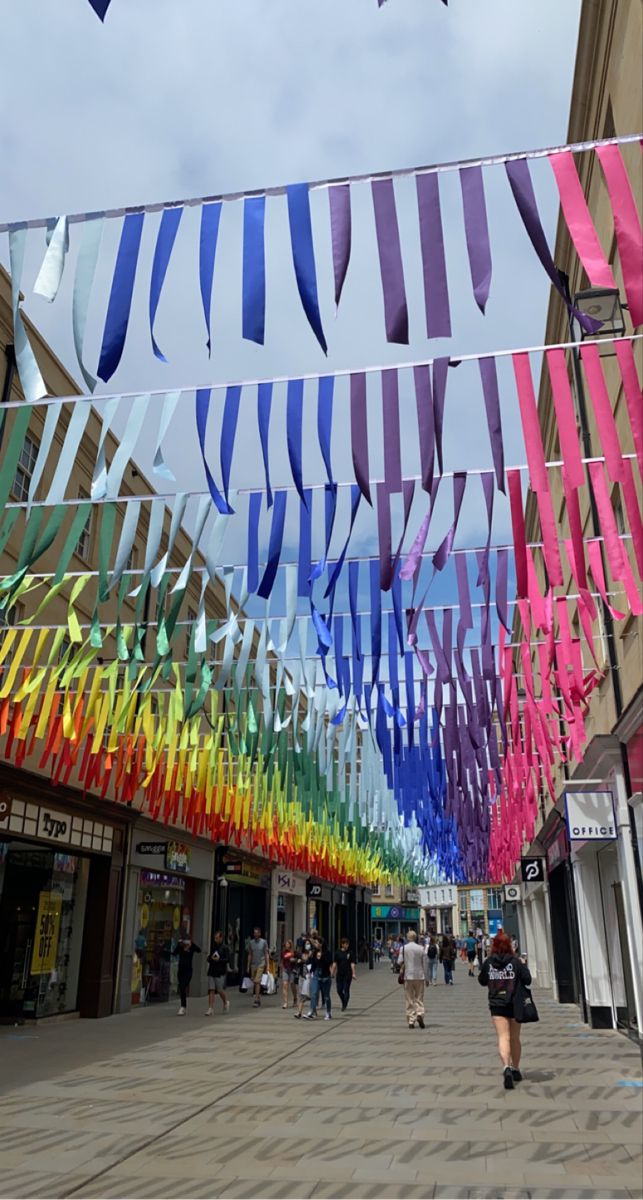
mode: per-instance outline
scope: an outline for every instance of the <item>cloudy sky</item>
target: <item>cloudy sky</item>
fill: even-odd
[[[373,0],[114,0],[103,26],[85,0],[23,0],[3,11],[4,56],[2,79],[5,118],[0,134],[3,167],[2,220],[15,220],[390,169],[557,144],[565,142],[580,0],[483,0],[392,0],[380,11]],[[284,197],[267,201],[267,344],[262,348],[240,340],[241,203],[226,204],[222,218],[213,296],[213,354],[208,360],[197,276],[198,212],[184,214],[159,309],[155,334],[169,361],[161,365],[152,356],[147,315],[150,267],[159,216],[147,217],[125,355],[107,391],[143,390],[361,368],[541,343],[549,288],[517,216],[502,166],[485,170],[493,260],[492,293],[485,318],[479,314],[471,295],[457,174],[440,177],[452,313],[453,339],[426,342],[414,181],[400,180],[396,188],[410,316],[411,345],[395,348],[386,344],[370,194],[366,184],[353,187],[353,253],[339,315],[334,312],[327,192],[315,192],[312,203],[320,301],[330,354],[324,359],[301,310],[294,280]],[[445,423],[445,470],[491,466],[491,460],[475,363],[450,372]],[[31,293],[45,244],[42,230],[30,234],[23,285],[26,309],[74,375],[78,375],[71,337],[71,296],[79,227],[74,225],[65,277],[55,305]],[[181,488],[205,487],[194,427],[193,398],[186,395],[178,410],[166,454]],[[90,309],[86,347],[89,367],[97,363],[120,223],[113,220],[106,231]],[[261,486],[254,388],[244,391],[232,485]],[[334,474],[341,481],[351,479],[346,388],[337,383],[333,440]],[[507,463],[525,461],[510,371],[500,370]],[[277,390],[271,434],[272,483],[292,483],[285,449],[284,396]],[[401,377],[404,474],[418,473],[413,397],[407,373]],[[316,439],[316,391],[306,389],[305,476],[308,484],[325,478]],[[463,512],[459,544],[484,541],[479,479],[471,479]],[[550,169],[541,161],[532,166],[542,217],[552,245],[557,212]],[[369,428],[372,474],[381,472],[382,438],[376,375],[369,384]],[[243,562],[246,536],[245,501],[226,545],[226,561]],[[355,552],[373,553],[375,522],[365,517],[355,531]],[[451,488],[445,484],[431,544],[436,545],[450,521]],[[157,419],[154,414],[135,453],[147,472]],[[216,400],[208,449],[218,477],[218,426],[221,404]],[[509,527],[502,497],[495,513],[494,539],[504,541]],[[288,551],[296,548],[296,505],[289,503]],[[337,545],[344,541],[347,490],[339,506]],[[425,510],[420,495],[410,521],[409,542]],[[448,587],[437,581],[433,597],[442,600]],[[321,504],[314,523],[323,529]]]

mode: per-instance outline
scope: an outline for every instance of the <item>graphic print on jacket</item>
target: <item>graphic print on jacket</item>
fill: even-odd
[[[478,980],[481,985],[488,988],[488,998],[490,1009],[510,1008],[513,1003],[516,986],[519,980],[528,987],[531,983],[531,975],[526,965],[516,956],[512,954],[492,954],[484,963],[479,973]]]

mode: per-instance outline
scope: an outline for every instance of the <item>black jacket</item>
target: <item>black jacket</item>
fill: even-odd
[[[195,953],[201,953],[200,948],[192,941],[188,948],[184,947],[182,942],[179,942],[177,946],[172,952],[173,956],[178,956],[178,978],[188,979],[192,976],[193,964],[193,957]]]
[[[214,978],[219,978],[225,975],[229,968],[229,961],[230,955],[228,946],[224,943],[214,946],[212,952],[208,957],[208,976]],[[213,957],[215,953],[219,956],[216,959]]]
[[[526,986],[531,986],[531,974],[525,964],[513,954],[493,954],[485,960],[478,976],[479,985],[488,987],[489,1006],[492,1012],[496,1009],[502,1009],[512,1005],[516,986],[519,980]]]

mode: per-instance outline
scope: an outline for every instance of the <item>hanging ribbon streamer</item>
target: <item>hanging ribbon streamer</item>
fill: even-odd
[[[389,342],[409,344],[408,315],[393,179],[374,179],[371,184],[384,304],[386,336]]]
[[[302,435],[303,413],[303,395],[304,387],[303,380],[289,380],[287,391],[287,443],[288,455],[294,484],[302,502],[305,503],[302,470]]]
[[[458,523],[467,480],[467,472],[455,472],[453,478],[454,516],[453,522],[450,528],[438,549],[433,556],[432,561],[435,571],[442,571],[450,556],[454,541]]]
[[[548,350],[545,356],[550,380],[561,452],[570,485],[575,488],[581,487],[585,481],[575,414],[564,351],[560,350]]]
[[[492,263],[482,168],[478,166],[464,167],[459,171],[464,217],[465,231],[474,297],[480,310],[484,314],[489,295],[492,275]]]
[[[20,296],[26,239],[26,227],[17,227],[10,230],[9,239],[11,283],[15,357],[19,375],[26,401],[31,404],[47,395],[47,390],[25,330],[20,309]]]
[[[46,500],[48,506],[58,504],[63,500],[65,492],[87,424],[91,409],[91,405],[86,402],[74,404],[69,423],[53,477]]]
[[[587,464],[596,500],[600,524],[604,539],[608,562],[613,579],[622,581],[631,611],[636,616],[643,615],[643,603],[634,578],[627,553],[620,540],[608,491],[603,464],[597,461]]]
[[[416,184],[423,272],[427,338],[452,337],[447,275],[439,191],[439,177],[437,173],[416,175]]]
[[[135,277],[143,228],[144,213],[127,214],[124,219],[109,299],[98,368],[98,376],[107,383],[118,367],[123,351],[129,321]]]
[[[320,315],[310,208],[309,187],[307,183],[288,185],[286,190],[293,261],[299,294],[309,323],[324,353],[327,354],[327,346]]]
[[[512,356],[531,485],[536,495],[543,537],[543,550],[551,584],[562,587],[563,581],[559,546],[539,421],[529,357],[525,352]]]
[[[105,16],[112,0],[89,0],[89,2],[101,21],[104,21]]]
[[[76,266],[72,302],[72,324],[75,353],[86,385],[92,394],[98,380],[87,371],[83,361],[83,347],[88,309],[98,258],[104,222],[104,217],[100,216],[86,221],[83,226],[81,243]]]
[[[496,552],[497,567],[496,568],[496,611],[499,619],[509,634],[512,632],[507,613],[508,564],[509,558],[509,550],[505,547],[501,547]]]
[[[356,481],[364,498],[372,506],[370,487],[366,390],[366,377],[364,373],[353,373],[350,377],[351,435],[352,458]]]
[[[333,413],[333,405],[334,379],[333,375],[319,378],[318,391],[317,422],[319,446],[326,469],[329,486],[335,487],[331,462],[331,437]]]
[[[247,587],[250,594],[254,594],[257,590],[259,581],[258,571],[259,553],[259,526],[261,510],[262,494],[258,493],[251,493],[249,498],[248,521]]]
[[[220,461],[225,499],[229,508],[229,489],[232,459],[238,420],[241,392],[241,386],[229,386],[226,391],[222,424],[220,447]]]
[[[616,283],[610,266],[603,252],[585,197],[571,151],[566,151],[548,156],[557,184],[563,214],[572,240],[590,283],[593,287],[606,288],[616,288]]]
[[[569,310],[588,333],[595,333],[601,326],[601,322],[593,319],[573,306],[563,285],[560,274],[553,261],[540,219],[527,158],[505,161],[505,169],[516,204],[527,233],[535,251],[551,281],[564,300]]]
[[[162,289],[174,244],[183,212],[183,207],[168,208],[163,211],[157,237],[151,273],[149,303],[149,310],[150,332],[154,356],[162,362],[167,362],[154,337],[154,323]]]
[[[210,494],[219,512],[230,516],[234,511],[229,505],[219,491],[209,468],[206,456],[205,447],[206,433],[211,394],[211,389],[197,389],[195,398],[197,431],[203,464]]]
[[[268,599],[272,591],[279,563],[282,548],[287,498],[287,491],[279,490],[274,493],[274,505],[269,544],[268,560],[257,594],[263,598]]]
[[[265,196],[246,198],[244,202],[243,245],[242,325],[242,337],[263,345],[265,334],[265,310],[266,292],[264,226],[265,220]]]
[[[182,393],[178,391],[167,393],[164,398],[158,432],[153,457],[153,468],[154,472],[170,482],[175,482],[175,476],[166,463],[163,454],[162,445],[171,423]]]
[[[432,379],[433,405],[435,440],[439,471],[442,476],[443,468],[442,438],[446,387],[449,364],[451,360],[447,357],[435,359],[433,364]]]
[[[518,597],[523,598],[527,596],[528,590],[526,543],[526,536],[524,520],[524,511],[522,499],[521,474],[518,469],[509,469],[507,473],[507,480],[510,502],[511,518],[515,560],[517,593]]]
[[[624,481],[624,462],[613,412],[602,368],[598,345],[581,345],[580,356],[584,367],[606,465],[612,481]]]
[[[397,370],[393,369],[383,371],[381,376],[382,396],[382,413],[384,448],[384,473],[386,485],[388,492],[400,492],[402,488],[402,478],[400,432],[398,377]]]
[[[429,366],[418,366],[413,369],[418,427],[418,434],[420,454],[422,489],[431,494],[433,480],[435,441],[434,416],[430,372]]]
[[[150,400],[150,394],[133,397],[130,403],[130,410],[128,420],[122,437],[114,454],[111,465],[107,473],[105,485],[105,495],[112,500],[118,498],[125,470],[132,457],[144,424]]]
[[[339,306],[351,254],[351,209],[350,184],[346,183],[341,185],[329,188],[329,204],[335,292],[335,305]]]
[[[643,479],[643,395],[639,384],[632,343],[626,340],[616,339],[614,345],[623,383],[624,392],[641,479]]]
[[[324,594],[324,598],[334,595],[334,591],[345,560],[353,530],[361,498],[361,493],[359,487],[354,484],[351,487],[351,515],[348,534],[340,555],[330,575],[329,582]]]
[[[310,593],[312,538],[312,493],[311,489],[306,489],[305,496],[300,502],[300,519],[299,540],[297,593],[298,597],[308,597]]]
[[[612,208],[616,238],[624,285],[632,322],[635,329],[643,324],[643,234],[635,200],[619,145],[596,146],[596,153],[601,164]]]
[[[222,206],[220,202],[203,205],[201,213],[199,248],[199,276],[201,297],[207,333],[207,343],[208,354],[211,354],[211,301],[214,269],[221,213]]]
[[[273,497],[270,480],[269,461],[269,430],[271,411],[273,383],[259,383],[258,388],[258,425],[264,466],[268,508],[272,507]]]
[[[47,239],[48,246],[38,276],[34,285],[34,293],[43,296],[48,302],[53,302],[57,295],[62,278],[67,253],[69,245],[69,236],[67,216],[60,216],[53,229],[49,231]]]
[[[488,429],[496,478],[498,489],[504,493],[505,489],[504,478],[504,450],[496,362],[494,357],[483,357],[478,360],[484,398]]]

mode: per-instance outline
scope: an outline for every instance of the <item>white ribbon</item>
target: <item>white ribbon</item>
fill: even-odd
[[[83,349],[88,307],[96,269],[104,221],[104,217],[100,216],[86,221],[83,226],[82,238],[77,261],[74,281],[72,305],[72,320],[74,347],[81,372],[89,391],[93,393],[97,380],[85,368],[83,360]]]
[[[47,239],[48,245],[34,288],[34,293],[41,295],[49,302],[53,302],[57,295],[62,278],[66,256],[69,245],[69,234],[67,216],[61,216],[57,220],[53,229]]]
[[[25,329],[20,308],[20,293],[26,241],[26,227],[19,227],[9,230],[9,244],[15,357],[20,380],[26,401],[31,404],[45,397],[48,393]]]

